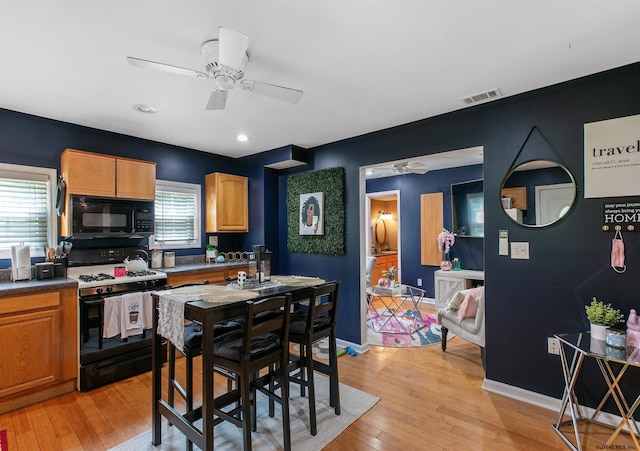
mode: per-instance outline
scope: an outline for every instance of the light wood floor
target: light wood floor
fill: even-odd
[[[551,428],[556,413],[484,391],[481,387],[484,376],[479,348],[455,337],[448,344],[447,352],[443,353],[439,346],[408,348],[386,348],[373,346],[369,352],[354,357],[345,355],[338,359],[341,382],[379,396],[382,400],[327,446],[327,450],[491,450],[565,449],[565,445]],[[9,451],[46,450],[105,450],[151,428],[151,375],[147,373],[84,393],[75,392],[5,414],[0,416],[0,429],[7,429]],[[594,429],[584,449],[596,449],[605,443],[607,435]],[[627,436],[615,442],[630,449]],[[182,375],[184,358],[178,361],[178,370]],[[196,359],[196,375],[199,370],[200,359]]]

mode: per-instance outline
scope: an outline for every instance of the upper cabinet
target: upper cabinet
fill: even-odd
[[[67,194],[78,194],[139,199],[155,199],[155,188],[156,164],[152,162],[122,158],[71,149],[66,149],[61,156],[61,173],[65,181]]]
[[[216,173],[218,172],[205,175],[206,217],[206,233],[223,232],[248,232],[248,178],[240,176],[221,173]]]

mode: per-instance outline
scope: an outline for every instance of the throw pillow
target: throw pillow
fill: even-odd
[[[461,322],[465,318],[475,317],[476,313],[477,313],[480,297],[482,293],[482,287],[478,287],[473,289],[465,290],[464,298],[458,309],[458,318]]]
[[[454,311],[459,309],[465,298],[465,290],[461,290],[463,291],[458,291],[453,297],[450,302],[447,308],[450,310],[454,310]]]

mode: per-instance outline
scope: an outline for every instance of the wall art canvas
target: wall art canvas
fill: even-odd
[[[640,172],[640,115],[624,117],[584,124],[584,198],[620,197],[640,195],[640,186],[637,182]]]
[[[323,206],[324,196],[323,192],[300,194],[299,225],[299,235],[324,235],[324,210]]]

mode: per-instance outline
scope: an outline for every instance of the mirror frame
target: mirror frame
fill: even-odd
[[[380,246],[384,245],[386,242],[386,224],[384,220],[385,219],[378,218],[375,222],[375,235],[376,243],[379,247]],[[379,238],[379,226],[381,222],[384,228],[383,232],[384,236],[382,242]]]
[[[578,189],[576,181],[571,171],[565,166],[557,161],[543,158],[539,158],[523,162],[512,168],[504,177],[500,186],[499,196],[498,200],[505,215],[513,223],[525,228],[537,229],[548,227],[557,224],[565,219],[574,209],[578,198]],[[530,165],[537,162],[542,162],[553,163],[553,166],[550,165],[546,167],[557,167],[563,170],[565,174],[570,178],[569,182],[564,182],[573,184],[573,198],[568,210],[554,221],[544,224],[526,224],[518,221],[507,213],[502,203],[502,196],[501,194],[505,184],[511,176],[525,165]]]

